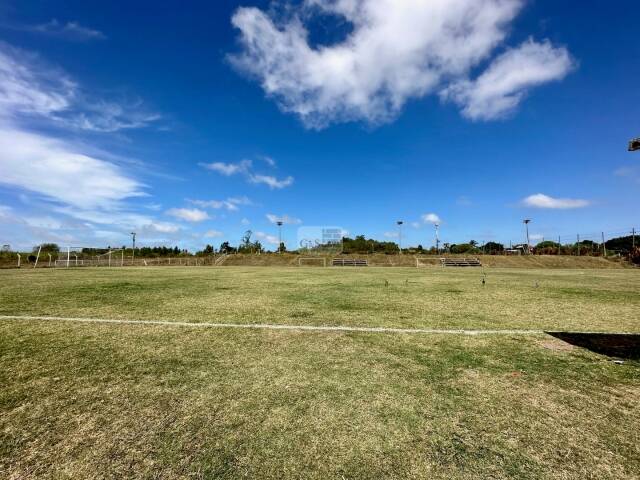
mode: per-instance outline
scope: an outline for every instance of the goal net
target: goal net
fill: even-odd
[[[298,265],[301,266],[317,266],[326,267],[326,258],[322,257],[302,257],[298,259]]]
[[[422,258],[416,257],[416,266],[417,268],[421,268],[430,267],[434,265],[433,260]]]

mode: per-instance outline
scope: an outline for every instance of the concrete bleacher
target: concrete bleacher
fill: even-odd
[[[465,258],[448,257],[439,259],[441,260],[442,267],[481,267],[482,265],[481,261],[477,258]]]
[[[364,267],[368,266],[368,261],[365,259],[359,259],[351,258],[353,259],[333,258],[332,261],[332,266],[347,266],[360,267]]]

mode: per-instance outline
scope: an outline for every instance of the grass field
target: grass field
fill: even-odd
[[[197,328],[179,325],[110,324],[0,318],[0,478],[486,478],[639,478],[640,470],[640,361],[628,358],[623,364],[542,333],[462,335]],[[481,285],[481,271],[428,269],[208,268],[159,268],[0,271],[0,314],[220,323],[456,329],[599,331],[640,333],[640,272],[633,270],[487,270],[486,285]]]

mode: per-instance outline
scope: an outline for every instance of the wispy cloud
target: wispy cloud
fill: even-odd
[[[30,133],[13,128],[0,126],[0,171],[0,183],[36,193],[50,200],[82,209],[114,209],[126,198],[145,196],[143,184],[128,176],[120,167],[114,164],[82,153],[67,143],[38,134]]]
[[[234,66],[259,81],[267,96],[275,99],[282,110],[298,115],[306,126],[320,129],[334,122],[361,120],[373,124],[389,121],[396,117],[408,100],[443,91],[462,106],[464,115],[471,118],[490,119],[513,109],[520,101],[525,90],[541,83],[560,78],[566,73],[568,54],[564,48],[552,48],[548,42],[536,43],[532,41],[500,56],[474,81],[468,80],[469,72],[493,55],[497,47],[502,46],[513,21],[525,2],[521,0],[479,0],[393,2],[389,0],[329,1],[310,0],[298,3],[286,2],[287,8],[267,12],[253,7],[237,8],[231,22],[240,32],[242,51],[229,57]],[[319,47],[310,44],[310,35],[304,21],[325,14],[340,16],[354,27],[343,41]],[[488,88],[491,81],[496,82],[494,91]]]
[[[301,224],[302,220],[298,218],[292,217],[288,215],[277,215],[270,213],[265,216],[271,223],[276,224],[277,222],[281,222],[284,224],[288,224],[292,225],[297,224]]]
[[[221,209],[225,209],[229,211],[238,211],[240,206],[245,206],[253,204],[249,198],[245,196],[241,197],[230,197],[225,200],[189,200],[189,202],[193,204],[202,208]]]
[[[456,204],[460,206],[469,206],[473,205],[473,202],[468,196],[462,195],[456,199]]]
[[[188,222],[201,222],[210,218],[207,212],[199,209],[178,208],[174,208],[167,210],[166,214]]]
[[[279,241],[278,237],[259,231],[257,231],[256,233],[255,231],[255,236],[262,241],[272,245],[278,245]]]
[[[224,235],[223,232],[215,230],[209,230],[205,232],[204,237],[207,238],[218,238],[223,236]]]
[[[267,175],[254,174],[249,176],[250,183],[263,184],[268,186],[272,189],[281,189],[290,186],[294,183],[294,178],[291,176],[281,179],[279,179],[273,176]]]
[[[226,176],[230,176],[241,173],[247,173],[250,169],[253,163],[249,160],[243,160],[237,163],[211,162],[213,163],[201,163],[200,165],[207,169],[218,173]]]
[[[14,120],[32,119],[46,120],[60,127],[97,132],[113,132],[126,129],[143,128],[159,120],[162,116],[148,110],[140,99],[124,98],[118,101],[95,98],[84,91],[73,79],[60,69],[46,64],[35,54],[12,47],[5,43],[0,42],[0,118]]]
[[[199,163],[202,167],[225,176],[231,176],[239,174],[243,175],[249,183],[266,185],[272,189],[281,189],[290,186],[294,183],[294,177],[290,176],[280,179],[274,176],[256,173],[253,168],[253,162],[246,159],[236,163],[215,162],[211,163]],[[271,165],[275,165],[275,161],[269,157],[262,157],[263,159],[268,158]]]
[[[633,166],[629,166],[625,167],[621,167],[615,170],[614,173],[615,176],[629,179],[635,182],[640,183],[640,167]]]
[[[555,48],[547,41],[539,44],[530,39],[518,47],[510,49],[495,59],[487,69],[476,80],[464,80],[443,89],[442,98],[452,100],[462,107],[463,115],[473,120],[490,120],[503,117],[513,112],[531,88],[551,81],[563,79],[573,68],[573,62],[567,50],[563,47]]]
[[[582,199],[560,198],[556,198],[540,193],[526,197],[522,201],[523,206],[545,209],[568,209],[583,208],[589,206],[592,202]]]
[[[78,21],[61,22],[56,19],[53,19],[48,22],[40,24],[32,25],[13,24],[4,26],[15,30],[19,30],[27,32],[36,33],[72,41],[80,41],[101,40],[106,39],[106,35],[98,30],[81,25]]]

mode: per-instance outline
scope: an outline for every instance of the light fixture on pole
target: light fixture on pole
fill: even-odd
[[[278,252],[281,253],[282,253],[282,236],[281,231],[283,223],[283,221],[277,221],[276,223],[278,227],[279,235]]]
[[[399,220],[395,223],[397,223],[399,231],[399,251],[401,255],[402,253],[402,226],[404,222],[401,220]]]
[[[135,254],[135,246],[136,236],[136,232],[131,232],[130,234],[132,237],[132,265],[133,263],[133,262]]]
[[[629,142],[628,149],[628,151],[640,151],[640,138],[635,138]]]
[[[531,221],[531,219],[524,219],[523,222],[525,224],[526,234],[526,253],[529,254],[530,252],[530,245],[529,232],[528,225]]]

